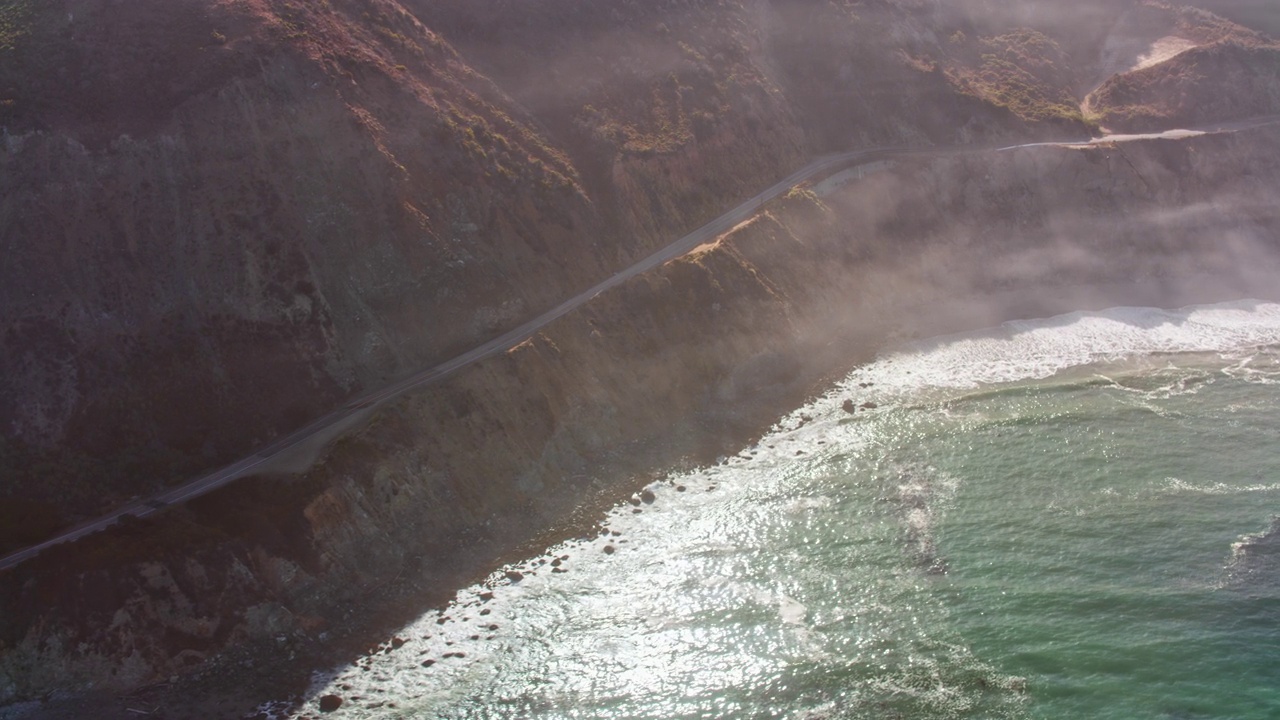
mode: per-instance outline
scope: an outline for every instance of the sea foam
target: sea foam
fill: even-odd
[[[1071,368],[1118,361],[1132,357],[1174,353],[1245,354],[1280,343],[1280,304],[1246,300],[1171,310],[1140,307],[1121,307],[1092,312],[1075,312],[1045,319],[1010,321],[998,327],[918,341],[881,356],[877,361],[852,373],[841,386],[842,391],[857,387],[877,387],[877,394],[933,388],[972,388],[984,385],[1044,379]]]

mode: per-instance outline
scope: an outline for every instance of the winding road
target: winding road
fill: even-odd
[[[1092,139],[1033,143],[1003,147],[960,146],[923,149],[879,148],[846,152],[819,158],[765,189],[720,216],[656,252],[538,316],[469,351],[378,390],[362,395],[243,459],[180,486],[137,501],[65,531],[55,537],[0,558],[0,571],[11,568],[58,544],[72,541],[108,528],[128,516],[140,518],[207,493],[251,472],[279,468],[281,463],[298,462],[297,457],[317,454],[324,446],[364,420],[380,406],[409,391],[445,377],[466,366],[514,347],[552,322],[588,302],[592,298],[716,238],[755,214],[763,203],[820,174],[895,158],[930,157],[1005,151],[1034,146],[1072,146],[1164,138],[1173,139],[1218,132],[1231,132],[1280,122],[1278,115],[1192,130],[1172,130],[1164,133],[1108,136]]]

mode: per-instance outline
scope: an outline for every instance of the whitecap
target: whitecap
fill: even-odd
[[[1220,482],[1204,483],[1192,483],[1173,477],[1166,477],[1163,482],[1164,488],[1167,492],[1180,493],[1189,493],[1205,495],[1231,495],[1249,493],[1268,493],[1280,491],[1280,483],[1256,483],[1245,485]]]
[[[1136,307],[1120,307],[1094,312],[1076,312],[1039,320],[1012,321],[994,328],[918,341],[881,356],[877,361],[850,374],[828,398],[837,407],[841,398],[853,396],[859,401],[879,402],[923,389],[969,389],[987,385],[1048,378],[1069,368],[1105,364],[1139,356],[1192,353],[1246,354],[1238,364],[1239,372],[1246,372],[1248,354],[1280,344],[1280,304],[1245,300],[1234,302],[1166,310]],[[1169,391],[1188,391],[1175,385]],[[1261,374],[1262,379],[1275,379],[1272,375]]]
[[[783,623],[794,625],[803,625],[808,612],[807,606],[782,593],[776,593],[776,600],[779,610],[779,615]]]

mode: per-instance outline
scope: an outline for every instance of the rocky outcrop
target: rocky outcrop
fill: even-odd
[[[1266,596],[1275,592],[1280,572],[1280,516],[1273,516],[1268,527],[1262,531],[1243,535],[1231,545],[1230,559],[1226,568],[1224,587],[1254,596]]]
[[[758,433],[836,370],[873,353],[888,332],[924,333],[986,325],[1002,319],[1127,303],[1170,305],[1273,292],[1279,266],[1280,132],[1272,127],[1239,134],[1083,148],[1040,148],[912,161],[853,182],[825,197],[794,191],[718,241],[609,291],[515,349],[397,401],[329,450],[318,465],[303,475],[250,478],[183,507],[77,545],[56,549],[9,573],[0,596],[0,690],[6,699],[36,696],[50,689],[128,688],[154,678],[195,673],[202,688],[228,674],[253,687],[230,648],[302,658],[313,652],[338,653],[333,643],[390,623],[480,577],[512,554],[591,527],[600,509],[638,489],[656,469],[712,459]]]

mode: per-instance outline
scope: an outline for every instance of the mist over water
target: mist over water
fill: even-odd
[[[1127,308],[1009,324],[986,332],[928,340],[858,369],[829,394],[784,419],[768,437],[718,466],[669,478],[611,513],[604,536],[560,545],[519,565],[517,582],[497,572],[486,585],[463,589],[454,604],[401,630],[402,646],[317,676],[313,697],[298,714],[314,714],[320,695],[340,694],[344,718],[1269,718],[1280,709],[1280,597],[1271,520],[1280,504],[1280,305],[1242,302],[1173,311]]]

